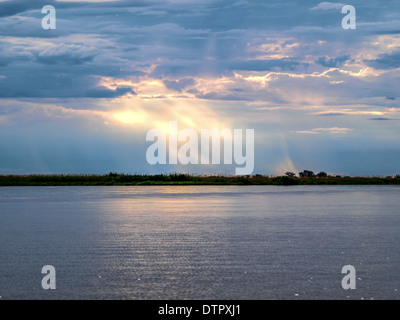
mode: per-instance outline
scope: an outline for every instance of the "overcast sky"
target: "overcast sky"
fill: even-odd
[[[149,165],[146,160],[146,133],[152,128],[165,128],[169,121],[177,121],[179,129],[251,128],[255,130],[255,173],[273,175],[305,169],[345,175],[389,175],[399,173],[400,153],[400,2],[384,0],[333,2],[291,0],[284,1],[216,0],[84,1],[0,0],[0,174],[53,173],[161,173],[174,171],[202,173],[233,173],[232,167],[203,165],[189,167],[183,166]],[[53,5],[56,10],[56,30],[42,29],[43,5]],[[356,10],[356,30],[342,28],[343,5],[353,5]]]

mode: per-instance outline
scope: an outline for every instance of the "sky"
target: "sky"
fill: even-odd
[[[254,174],[279,175],[289,171],[297,173],[305,169],[329,174],[374,176],[400,174],[400,71],[400,2],[388,0],[330,2],[295,0],[280,1],[224,0],[128,0],[104,1],[0,0],[0,174],[102,174],[110,172],[147,174],[177,172],[203,174],[233,174],[235,165],[174,165],[148,164],[145,153],[151,144],[145,137],[151,128],[165,129],[171,121],[176,121],[179,129],[254,129]],[[356,10],[356,29],[342,28],[342,7],[351,4]],[[41,8],[50,4],[56,9],[56,29],[42,29],[42,20],[46,17]]]

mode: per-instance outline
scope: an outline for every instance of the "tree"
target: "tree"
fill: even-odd
[[[307,170],[303,170],[303,172],[300,172],[299,175],[301,177],[314,177],[315,175],[313,171]]]
[[[286,172],[285,175],[289,177],[294,177],[297,175],[295,173],[291,172]]]
[[[328,176],[326,172],[319,172],[317,175],[317,177],[322,178],[324,178]]]

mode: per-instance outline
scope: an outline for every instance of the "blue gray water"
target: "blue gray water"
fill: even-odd
[[[389,186],[180,186],[140,187],[0,187],[0,299],[270,299],[400,299],[400,187]],[[44,290],[40,284],[44,275],[40,271],[45,264],[56,268],[56,290]],[[344,265],[353,265],[356,270],[356,289],[343,290],[341,283],[344,274],[340,272]]]

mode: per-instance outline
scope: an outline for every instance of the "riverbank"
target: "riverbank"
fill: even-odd
[[[386,177],[325,177],[302,177],[304,178],[281,176],[266,176],[262,175],[246,176],[224,176],[220,175],[210,176],[206,176],[183,174],[135,175],[112,173],[104,175],[0,175],[0,186],[66,186],[127,185],[400,185],[400,176]]]

